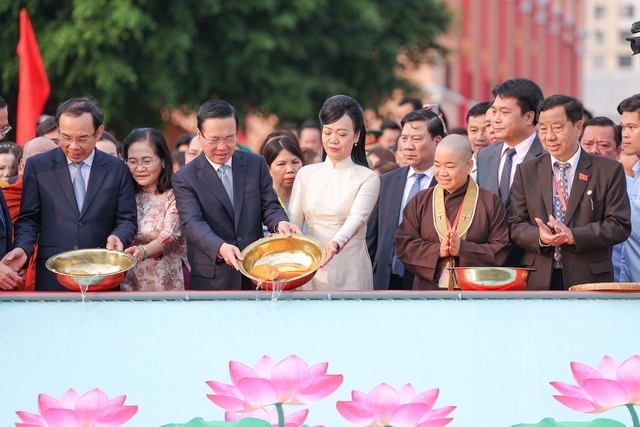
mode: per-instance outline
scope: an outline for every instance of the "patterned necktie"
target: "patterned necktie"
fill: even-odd
[[[407,202],[405,205],[420,191],[420,182],[426,175],[423,173],[414,173],[415,181],[411,188],[407,198]],[[397,275],[402,276],[404,275],[404,267],[402,263],[395,255],[395,248],[394,246],[393,265],[394,269]]]
[[[229,166],[223,163],[218,170],[219,172],[219,176],[224,187],[228,195],[233,207],[234,204],[232,186],[231,180],[228,172]]]
[[[506,205],[509,199],[509,192],[510,188],[511,174],[513,162],[513,157],[516,153],[515,148],[509,148],[506,152],[506,157],[503,168],[500,182],[499,187],[499,194],[504,204]]]
[[[560,188],[566,205],[568,202],[569,196],[567,174],[566,175],[567,170],[571,168],[571,164],[567,163],[555,162],[554,164],[559,171],[559,175],[558,184]],[[565,209],[559,196],[556,188],[556,192],[553,203],[554,209],[554,216],[558,222],[563,223],[565,216]],[[556,246],[554,253],[554,260],[558,262],[562,261],[561,248]]]
[[[76,169],[75,177],[73,182],[73,186],[79,212],[82,212],[83,203],[85,196],[86,191],[85,182],[82,172],[82,168],[85,162],[78,162],[80,163],[73,162]]]

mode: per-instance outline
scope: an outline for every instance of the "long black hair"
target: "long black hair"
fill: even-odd
[[[151,145],[154,152],[159,158],[164,165],[161,169],[156,188],[157,194],[162,194],[167,190],[172,188],[173,158],[169,149],[166,141],[162,133],[156,129],[152,128],[139,128],[134,130],[125,138],[123,147],[124,155],[124,161],[126,162],[128,158],[128,151],[132,144],[139,142],[147,142]],[[134,180],[134,187],[136,192],[140,191],[142,187]]]
[[[319,113],[319,118],[322,126],[336,122],[346,114],[354,122],[354,132],[359,132],[359,137],[357,142],[351,152],[351,159],[357,164],[369,168],[366,156],[365,147],[366,129],[364,123],[364,115],[363,110],[359,103],[354,99],[346,95],[336,95],[326,100]],[[326,150],[323,154],[323,160],[325,160],[327,155]]]

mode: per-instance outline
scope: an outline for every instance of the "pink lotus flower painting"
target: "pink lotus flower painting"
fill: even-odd
[[[418,395],[411,384],[406,384],[398,392],[386,383],[382,383],[376,387],[368,394],[356,390],[352,390],[352,401],[338,401],[336,405],[338,411],[349,422],[362,426],[373,427],[377,426],[408,427],[440,427],[449,424],[454,418],[446,418],[455,408],[455,406],[448,406],[437,409],[433,409],[439,394],[439,389],[432,389]]]
[[[129,421],[137,412],[138,406],[124,406],[126,395],[118,396],[110,400],[100,389],[96,388],[79,397],[75,389],[70,389],[58,400],[46,394],[39,394],[38,399],[38,406],[39,414],[35,414],[18,410],[17,414],[23,423],[15,423],[16,427],[118,427]]]
[[[600,413],[619,406],[626,406],[630,413],[635,427],[640,427],[640,422],[633,405],[640,405],[640,356],[635,355],[619,365],[611,356],[604,356],[595,369],[578,362],[571,362],[571,369],[577,385],[572,385],[560,382],[550,382],[552,386],[562,394],[552,396],[564,405],[576,411],[587,413]]]
[[[294,354],[276,364],[269,356],[263,356],[253,368],[239,362],[230,361],[229,368],[232,385],[214,381],[207,382],[215,394],[206,396],[214,403],[229,412],[251,412],[269,405],[275,405],[279,407],[283,404],[298,405],[311,403],[324,399],[335,391],[343,383],[343,375],[327,375],[328,363],[326,362],[309,367],[306,362]]]

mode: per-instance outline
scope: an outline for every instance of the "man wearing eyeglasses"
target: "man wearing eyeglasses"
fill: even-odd
[[[103,114],[93,101],[87,98],[73,98],[60,105],[56,114],[59,136],[59,148],[30,157],[26,163],[23,176],[23,194],[20,213],[15,224],[14,249],[2,260],[15,268],[24,264],[28,256],[33,255],[33,245],[37,241],[39,245],[36,262],[35,291],[65,291],[45,265],[46,259],[60,252],[89,248],[104,247],[121,251],[131,243],[137,231],[137,211],[132,179],[127,167],[121,160],[94,148],[103,131]]]
[[[174,192],[182,226],[188,241],[193,247],[193,253],[190,257],[191,273],[190,288],[198,290],[249,290],[253,288],[250,281],[238,272],[238,262],[243,260],[241,250],[263,236],[262,223],[273,233],[277,232],[285,235],[300,234],[298,227],[289,223],[286,215],[279,202],[264,157],[236,149],[238,125],[236,109],[223,100],[211,100],[204,103],[198,112],[197,133],[203,152],[173,175]]]

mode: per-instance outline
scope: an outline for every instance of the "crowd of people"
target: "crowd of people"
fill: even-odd
[[[278,129],[267,136],[258,155],[238,144],[238,117],[235,108],[223,100],[209,100],[198,109],[196,134],[186,134],[175,140],[173,153],[161,132],[152,128],[136,128],[120,143],[104,129],[104,116],[94,100],[76,97],[61,104],[56,114],[39,124],[36,136],[21,149],[15,143],[0,142],[0,241],[0,290],[65,291],[45,265],[49,257],[68,250],[104,247],[129,253],[138,261],[120,286],[123,291],[177,290],[254,290],[254,284],[238,270],[244,247],[270,234],[306,234],[323,243],[327,254],[314,278],[302,290],[449,290],[451,267],[509,266],[534,268],[528,290],[564,290],[575,284],[610,282],[640,282],[640,93],[620,102],[620,125],[605,117],[590,117],[578,99],[558,93],[545,98],[538,84],[525,78],[513,78],[495,86],[492,100],[478,103],[468,110],[466,128],[450,129],[438,106],[407,97],[398,106],[399,123],[386,119],[376,131],[365,127],[363,110],[356,100],[343,94],[329,98],[319,110],[319,123],[307,120],[300,129]],[[0,141],[10,130],[6,102],[0,97]]]

